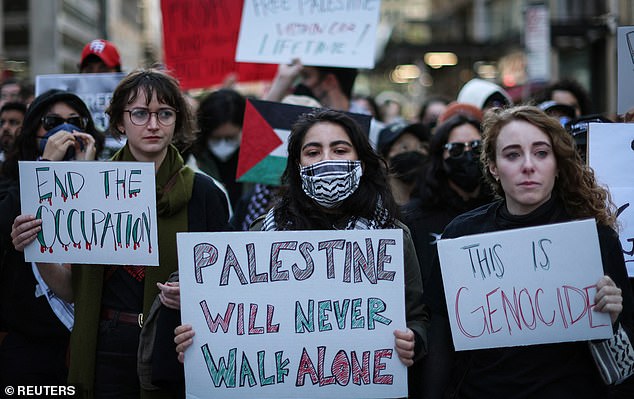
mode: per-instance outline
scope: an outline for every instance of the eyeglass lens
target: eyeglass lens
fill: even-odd
[[[86,126],[86,119],[82,117],[77,116],[68,118],[63,118],[59,116],[53,115],[46,115],[42,120],[42,125],[45,130],[50,130],[64,123],[68,123],[76,126],[83,130]]]
[[[481,140],[474,140],[467,143],[460,142],[448,143],[445,147],[448,151],[450,157],[457,158],[462,156],[465,153],[467,145],[474,153],[479,153],[481,149]]]
[[[153,112],[146,109],[141,108],[137,108],[130,110],[125,110],[129,113],[131,122],[139,127],[148,123],[150,119],[152,114],[155,114],[158,120],[158,122],[165,126],[171,125],[175,122],[176,118],[176,112],[171,109],[162,109],[158,111]]]

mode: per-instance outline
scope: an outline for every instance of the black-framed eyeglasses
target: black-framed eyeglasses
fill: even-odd
[[[478,154],[481,152],[482,144],[482,140],[475,140],[468,142],[454,142],[445,144],[444,147],[448,152],[450,157],[455,158],[459,158],[464,155],[464,154],[468,147],[473,153]]]
[[[174,124],[176,120],[177,111],[169,108],[164,108],[157,111],[150,111],[145,108],[135,108],[123,111],[128,113],[130,118],[131,123],[137,126],[143,126],[147,124],[150,120],[152,114],[155,114],[159,123],[164,126],[170,126]]]
[[[66,118],[61,117],[57,115],[45,115],[41,120],[43,128],[48,131],[64,123],[68,123],[76,126],[82,130],[86,128],[88,122],[88,118],[77,116]]]

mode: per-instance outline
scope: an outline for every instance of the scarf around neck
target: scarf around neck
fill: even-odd
[[[177,149],[172,144],[168,148],[166,155],[155,176],[157,213],[159,217],[166,217],[176,213],[189,202],[193,186],[193,171],[185,166],[184,162]],[[132,162],[138,161],[134,157],[129,148],[129,144],[127,144],[112,157],[111,161]]]
[[[159,266],[144,267],[144,274],[143,313],[147,314],[159,291],[155,283],[167,281],[171,273],[177,270],[178,262],[176,242],[176,232],[188,232],[188,204],[192,194],[195,174],[193,170],[185,166],[182,158],[175,147],[170,145],[165,158],[155,176],[156,189]],[[70,364],[68,381],[77,386],[80,397],[92,397],[95,372],[95,363],[97,347],[99,319],[105,274],[105,268],[96,266],[73,265],[72,279],[75,298],[75,323],[71,336]],[[136,162],[127,144],[112,157],[112,161]],[[143,390],[142,395],[149,393]]]

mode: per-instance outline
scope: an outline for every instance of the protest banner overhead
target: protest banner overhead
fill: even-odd
[[[207,0],[161,0],[165,62],[169,70],[173,71],[183,89],[205,88],[220,84],[230,75],[234,74],[239,82],[271,80],[274,76],[278,66],[236,62],[235,56],[243,4],[242,0],[223,1]]]
[[[381,0],[341,1],[309,1],[293,0],[280,2],[255,0],[245,0],[244,5],[236,54],[236,61],[286,64],[297,58],[305,65],[327,66],[371,69],[375,66],[376,35],[381,5]]]

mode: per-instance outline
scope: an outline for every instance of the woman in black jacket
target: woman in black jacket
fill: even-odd
[[[610,340],[599,342],[569,342],[476,350],[458,352],[453,379],[448,391],[456,398],[560,398],[564,397],[585,398],[607,397],[609,388],[602,380],[600,372],[593,359],[590,347],[618,341],[618,336],[628,335],[632,340],[632,294],[628,281],[621,248],[615,228],[615,212],[607,191],[598,185],[591,170],[582,163],[574,147],[572,138],[561,126],[558,121],[534,107],[522,106],[490,112],[485,119],[482,159],[486,179],[501,199],[462,215],[453,220],[444,231],[443,238],[452,238],[468,235],[592,218],[596,219],[604,276],[597,282],[594,311],[609,313],[615,335]],[[434,271],[439,279],[439,266],[436,260]]]
[[[444,320],[444,304],[435,303],[435,292],[442,288],[430,283],[433,256],[436,252],[436,243],[445,227],[455,216],[492,201],[491,192],[483,180],[481,164],[479,158],[482,146],[482,138],[480,121],[467,115],[457,114],[438,125],[431,139],[428,159],[419,177],[413,198],[405,207],[403,211],[404,220],[411,232],[419,262],[424,289],[423,300],[430,308],[432,315],[430,327],[428,332],[429,348],[428,355],[416,363],[408,370],[411,397],[440,398],[450,376],[453,355],[450,333]]]

